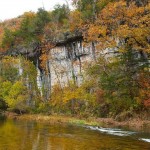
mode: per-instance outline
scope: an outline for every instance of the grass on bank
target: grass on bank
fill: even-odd
[[[90,126],[107,127],[112,127],[110,128],[117,127],[128,127],[131,129],[136,130],[140,130],[144,127],[149,128],[150,126],[150,120],[143,120],[136,118],[135,118],[131,120],[119,122],[115,120],[112,118],[93,118],[95,117],[87,118],[88,119],[74,117],[62,115],[50,115],[34,114],[30,114],[18,115],[13,113],[7,112],[6,115],[8,118],[20,120],[27,121],[34,121],[42,123],[55,124],[67,125],[72,124],[70,125],[86,126]]]

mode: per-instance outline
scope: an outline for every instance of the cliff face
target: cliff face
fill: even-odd
[[[68,86],[72,80],[76,85],[78,85],[79,87],[83,80],[84,69],[86,65],[92,65],[90,64],[94,63],[95,59],[94,53],[93,53],[91,44],[89,44],[85,47],[84,45],[83,47],[83,43],[82,39],[78,39],[74,40],[71,40],[67,42],[58,44],[48,52],[48,60],[46,64],[46,65],[48,72],[49,73],[44,73],[37,65],[38,73],[37,82],[40,89],[41,89],[44,84],[44,91],[48,91],[45,93],[47,98],[49,97],[51,88],[55,85],[57,84],[61,87]]]
[[[46,71],[42,68],[40,64],[41,62],[40,58],[42,54],[42,49],[40,44],[36,43],[31,43],[28,47],[19,45],[17,46],[13,49],[8,50],[5,54],[6,55],[16,56],[21,55],[25,57],[27,59],[33,62],[36,67],[37,71],[37,85],[41,92],[41,95],[45,97],[47,99],[49,99],[51,92],[53,86],[57,84],[58,85],[62,88],[65,86],[69,86],[72,81],[75,85],[80,86],[84,79],[84,76],[85,68],[87,68],[96,62],[98,57],[101,55],[108,59],[114,55],[114,48],[112,51],[109,49],[101,50],[101,51],[96,49],[96,44],[92,42],[93,43],[86,43],[86,46],[83,41],[83,37],[80,35],[75,35],[77,36],[72,36],[66,37],[62,40],[55,43],[55,47],[49,50],[47,54],[48,58],[45,65],[46,65]],[[19,73],[21,69],[22,68],[19,68]]]
[[[52,48],[48,53],[48,59],[46,63],[47,73],[40,69],[39,65],[39,61],[38,57],[36,62],[37,62],[36,66],[38,71],[37,82],[39,89],[43,89],[41,88],[44,87],[44,93],[41,93],[48,99],[50,95],[52,87],[57,84],[58,85],[62,88],[65,86],[69,86],[72,81],[75,85],[80,86],[84,79],[84,76],[85,68],[87,68],[96,62],[97,58],[101,55],[102,56],[106,58],[104,59],[109,59],[109,58],[114,56],[114,50],[116,49],[107,49],[99,51],[96,49],[96,45],[95,44],[93,49],[93,43],[89,43],[84,46],[82,38],[71,38],[73,39],[69,39],[60,43],[60,42],[56,44],[56,47]]]
[[[46,65],[46,71],[42,68],[40,64],[41,62],[40,58],[42,54],[41,44],[33,43],[27,47],[23,46],[18,46],[14,49],[9,49],[5,55],[17,56],[20,55],[33,62],[36,67],[37,71],[37,85],[40,90],[42,96],[43,96],[47,99],[49,99],[51,92],[53,86],[57,84],[58,85],[62,88],[65,86],[69,86],[72,81],[75,85],[80,86],[84,79],[85,68],[87,68],[96,62],[96,59],[101,55],[105,56],[106,59],[112,55],[110,51],[110,50],[107,49],[103,51],[96,50],[96,45],[93,45],[93,43],[84,43],[83,40],[82,36],[78,36],[74,37],[71,37],[55,43],[55,47],[49,50],[47,54],[48,58],[45,65]],[[18,64],[19,73],[21,74],[23,70],[23,68],[21,68],[21,64]]]

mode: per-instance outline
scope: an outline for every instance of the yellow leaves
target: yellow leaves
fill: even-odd
[[[105,26],[99,26],[92,24],[89,26],[89,28],[87,32],[87,36],[89,37],[86,37],[89,42],[92,41],[99,41],[99,37],[105,37],[107,32],[107,30]]]
[[[31,11],[29,12],[25,12],[23,15],[23,17],[28,18],[32,18],[36,16],[37,15],[33,12]]]
[[[27,90],[26,88],[21,81],[18,81],[14,83],[11,88],[8,95],[4,98],[6,98],[6,102],[8,103],[9,107],[15,107],[17,104],[22,102],[26,100],[28,96],[27,95]]]
[[[90,102],[94,102],[96,99],[96,94],[93,93],[91,94],[86,91],[84,87],[80,86],[82,87],[78,87],[71,83],[70,82],[70,86],[66,87],[62,87],[64,88],[62,89],[57,85],[54,86],[52,94],[52,105],[65,105],[69,103],[69,102],[73,100],[73,101],[76,100]]]
[[[19,61],[19,59],[9,56],[5,56],[1,61],[5,66],[5,67],[16,66],[17,66],[17,65]]]
[[[5,81],[3,82],[2,82],[0,86],[1,86],[0,89],[0,95],[3,97],[7,96],[12,86],[12,83],[9,81]]]
[[[132,32],[129,27],[128,25],[120,25],[117,29],[115,33],[114,31],[114,37],[116,33],[116,37],[120,38],[118,39],[123,38],[130,37]]]
[[[77,98],[77,94],[76,91],[66,90],[68,91],[65,90],[63,94],[64,94],[63,98],[63,102],[64,104],[71,100],[75,100]]]
[[[82,101],[87,100],[86,98],[86,94],[84,90],[82,88],[78,88],[76,87],[75,89],[71,89],[69,88],[66,90],[64,90],[63,95],[64,95],[63,98],[63,103],[66,103],[71,100],[84,100]]]
[[[20,81],[18,81],[13,84],[9,81],[6,81],[2,83],[0,89],[0,94],[7,103],[9,107],[14,107],[16,104],[26,100],[27,99],[27,95],[26,88],[22,82]]]

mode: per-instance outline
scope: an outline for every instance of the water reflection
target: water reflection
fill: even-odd
[[[139,140],[139,138],[148,139],[150,138],[149,134],[145,136],[141,137],[137,134],[125,136],[117,136],[111,135],[107,133],[107,129],[102,129],[106,132],[99,132],[98,130],[94,130],[90,128],[77,127],[73,126],[57,125],[51,125],[33,122],[29,122],[23,121],[23,122],[15,120],[8,120],[6,121],[0,121],[0,150],[134,150],[132,149],[139,150],[149,150],[150,148],[150,143]],[[121,131],[117,129],[116,131]],[[111,131],[111,129],[108,130]]]

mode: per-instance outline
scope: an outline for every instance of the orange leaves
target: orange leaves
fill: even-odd
[[[88,41],[97,41],[98,39],[99,31],[100,31],[98,26],[92,25],[91,24],[88,30]]]
[[[23,18],[14,18],[16,19],[7,20],[0,24],[0,51],[2,52],[6,51],[9,47],[9,44],[8,43],[2,46],[2,43],[5,37],[5,33],[6,29],[12,32],[13,32],[17,31],[20,27],[22,19]],[[9,37],[10,40],[11,37],[10,36],[5,39],[6,41]]]
[[[106,36],[107,30],[105,27],[106,26],[99,26],[91,24],[89,27],[88,32],[88,41],[99,41],[99,36],[104,37]]]
[[[144,11],[143,7],[138,7],[134,4],[131,4],[129,8],[125,10],[127,11],[125,12],[126,16],[130,19],[133,19],[131,18],[137,16],[137,18],[140,14],[144,13]]]
[[[150,99],[146,100],[144,100],[144,106],[146,107],[150,107]]]
[[[117,30],[117,34],[115,31],[113,35],[114,36],[121,38],[126,38],[130,36],[131,36],[132,32],[128,25],[120,25]]]
[[[41,64],[40,65],[44,71],[45,70],[47,73],[47,65],[46,67],[47,63],[46,65],[47,61],[51,58],[48,58],[51,56],[48,55],[50,50],[54,47],[55,47],[55,45],[49,42],[46,42],[43,38],[42,43],[42,55],[40,57]]]
[[[47,54],[42,54],[40,57],[41,62],[40,66],[44,69],[46,69],[46,63],[48,59],[48,58]]]
[[[3,25],[3,29],[6,28],[12,31],[15,31],[20,28],[21,23],[22,19],[23,18],[15,18],[13,19],[12,19],[4,21],[2,27]]]
[[[118,23],[116,22],[121,18],[123,18],[124,12],[125,2],[121,1],[119,2],[109,3],[102,11],[99,16],[101,19],[100,21],[99,19],[100,22],[105,24],[106,22],[106,24],[109,23],[114,23],[114,25]]]
[[[82,27],[83,21],[81,18],[81,12],[80,12],[77,10],[73,11],[72,11],[70,15],[70,30],[73,31],[77,29],[80,29]]]
[[[148,40],[147,40],[150,34],[150,6],[148,5],[144,7],[138,7],[133,3],[132,3],[128,6],[127,6],[125,1],[122,0],[118,2],[114,2],[110,3],[102,10],[93,26],[90,26],[88,33],[89,37],[89,41],[95,39],[101,41],[100,46],[101,44],[106,45],[106,43],[109,48],[113,42],[114,44],[113,39],[114,41],[117,39],[121,40],[128,39],[124,44],[128,44],[129,45],[133,48],[137,50],[142,50],[149,53],[149,44]]]

